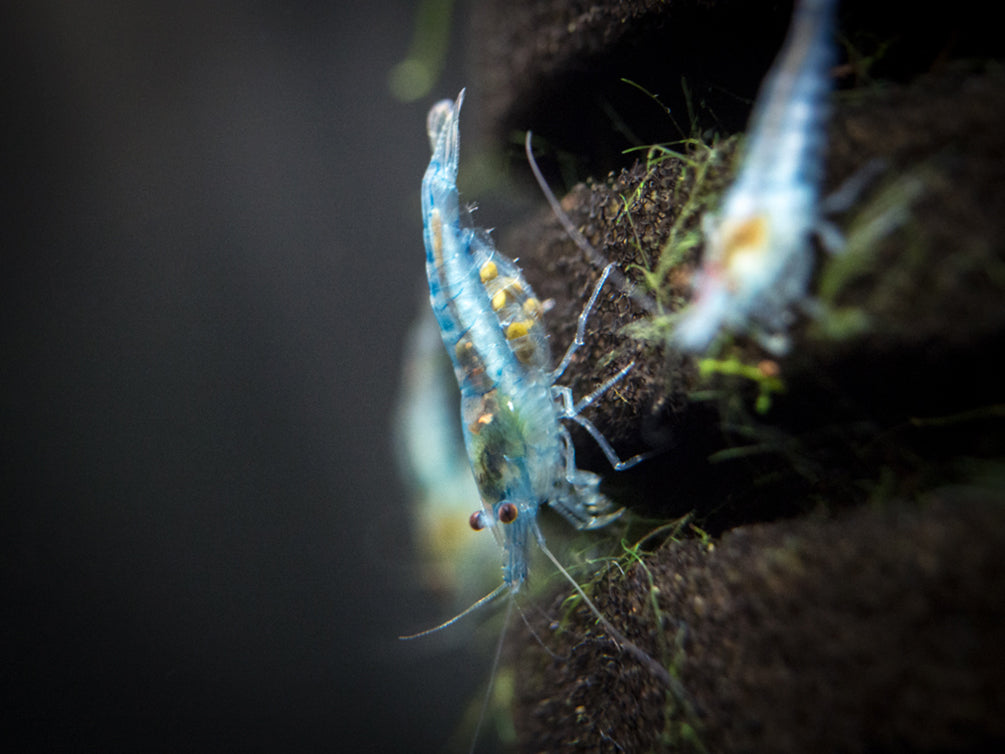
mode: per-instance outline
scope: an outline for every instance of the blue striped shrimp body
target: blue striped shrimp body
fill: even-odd
[[[610,501],[598,491],[599,476],[575,468],[572,443],[562,419],[573,419],[602,441],[593,425],[577,414],[586,401],[574,407],[568,388],[554,385],[576,346],[575,342],[557,371],[553,368],[541,303],[515,264],[496,250],[486,231],[470,227],[467,209],[460,207],[456,184],[459,156],[458,118],[463,99],[463,90],[455,102],[445,100],[432,107],[427,124],[433,153],[422,184],[426,265],[432,306],[461,391],[461,419],[466,448],[483,506],[470,518],[473,529],[490,528],[504,549],[503,584],[486,601],[506,588],[515,593],[527,578],[531,538],[545,545],[535,520],[539,506],[546,501],[582,529],[600,526],[615,516]],[[627,372],[627,367],[604,385],[603,390]]]
[[[692,351],[704,351],[722,328],[737,332],[753,330],[767,346],[783,351],[785,333],[793,318],[792,307],[804,299],[813,268],[812,234],[820,224],[819,199],[830,85],[829,69],[834,59],[834,17],[837,0],[801,0],[796,6],[792,25],[782,50],[762,86],[751,119],[747,145],[738,176],[728,190],[717,215],[704,218],[706,243],[702,269],[696,276],[696,295],[677,326],[674,338],[680,349]]]

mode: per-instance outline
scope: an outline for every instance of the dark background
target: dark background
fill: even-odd
[[[423,119],[432,99],[456,94],[464,73],[453,64],[429,97],[406,106],[388,95],[387,72],[407,54],[416,10],[411,2],[76,2],[49,0],[0,10],[3,95],[0,414],[2,418],[3,738],[19,741],[19,750],[84,749],[106,750],[439,750],[488,666],[445,646],[466,638],[403,644],[394,637],[443,620],[443,608],[418,587],[404,491],[390,452],[390,426],[403,342],[423,286],[418,187],[429,154]]]

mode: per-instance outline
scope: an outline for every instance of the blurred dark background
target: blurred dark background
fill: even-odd
[[[46,0],[0,9],[3,108],[0,414],[2,418],[3,734],[23,751],[67,748],[101,750],[440,750],[487,667],[456,639],[402,644],[395,636],[432,625],[447,616],[417,583],[404,490],[395,472],[389,434],[402,345],[423,285],[418,186],[429,154],[423,119],[432,100],[457,93],[464,72],[451,64],[430,95],[406,105],[389,95],[388,71],[407,54],[415,25],[414,2],[79,2]]]

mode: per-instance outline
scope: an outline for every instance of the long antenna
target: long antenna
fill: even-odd
[[[538,184],[557,218],[565,230],[580,249],[584,251],[593,264],[601,268],[609,267],[609,262],[596,250],[575,226],[546,182],[533,154],[532,145],[532,132],[528,129],[525,142],[525,150],[528,162]],[[656,306],[650,298],[637,291],[616,266],[610,270],[610,277],[621,290],[644,309],[651,313],[656,313]]]
[[[679,698],[683,698],[684,691],[679,681],[671,676],[665,667],[654,660],[651,656],[628,639],[608,621],[576,581],[567,571],[547,546],[539,529],[535,524],[535,533],[537,537],[539,546],[556,567],[571,584],[602,625],[606,631],[620,648],[628,653],[649,670],[655,677],[661,681]]]
[[[503,647],[511,616],[513,606],[516,602],[515,597],[508,604],[504,619],[503,629],[500,634],[497,644],[487,687],[480,711],[479,716],[469,751],[469,754],[474,754],[478,739],[492,695]]]
[[[423,637],[443,629],[451,625],[462,618],[495,599],[508,588],[508,584],[504,582],[494,589],[493,591],[481,598],[457,615],[442,623],[432,628],[410,635],[404,635],[397,637],[401,640],[409,640]]]

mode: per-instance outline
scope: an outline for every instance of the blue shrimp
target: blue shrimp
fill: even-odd
[[[472,536],[467,521],[471,503],[478,495],[457,416],[458,389],[453,381],[451,364],[443,347],[438,325],[426,299],[408,333],[394,423],[396,456],[410,491],[412,520],[421,557],[421,574],[426,587],[448,596],[458,608],[465,606],[496,584],[497,574],[490,564],[495,552],[494,544],[485,538]]]
[[[783,353],[787,347],[785,332],[793,317],[792,306],[803,301],[813,268],[812,233],[820,227],[820,184],[822,179],[826,121],[829,113],[830,69],[835,57],[833,38],[837,0],[800,0],[795,8],[793,22],[784,46],[762,85],[751,119],[749,141],[739,175],[726,194],[717,216],[705,218],[706,247],[702,270],[696,276],[696,296],[675,329],[674,340],[683,351],[704,351],[722,328],[737,331],[753,330],[768,349]]]
[[[559,365],[553,369],[541,303],[515,263],[497,251],[486,231],[470,227],[469,212],[460,207],[456,182],[459,159],[459,115],[464,95],[463,89],[455,103],[444,99],[430,110],[427,123],[433,154],[421,186],[427,271],[431,304],[460,387],[462,429],[469,459],[483,506],[469,518],[472,529],[490,528],[503,550],[503,581],[496,589],[444,624],[412,636],[422,636],[447,626],[505,592],[515,595],[526,581],[532,539],[574,587],[617,643],[669,683],[668,671],[622,636],[605,618],[548,548],[536,520],[539,507],[545,502],[582,530],[602,526],[621,514],[599,490],[599,475],[576,468],[573,443],[563,420],[578,422],[594,437],[615,469],[625,469],[646,457],[646,453],[622,462],[597,428],[580,413],[629,372],[632,362],[576,403],[569,388],[556,384],[583,340],[587,318],[614,266],[607,265],[578,321],[576,336]]]

